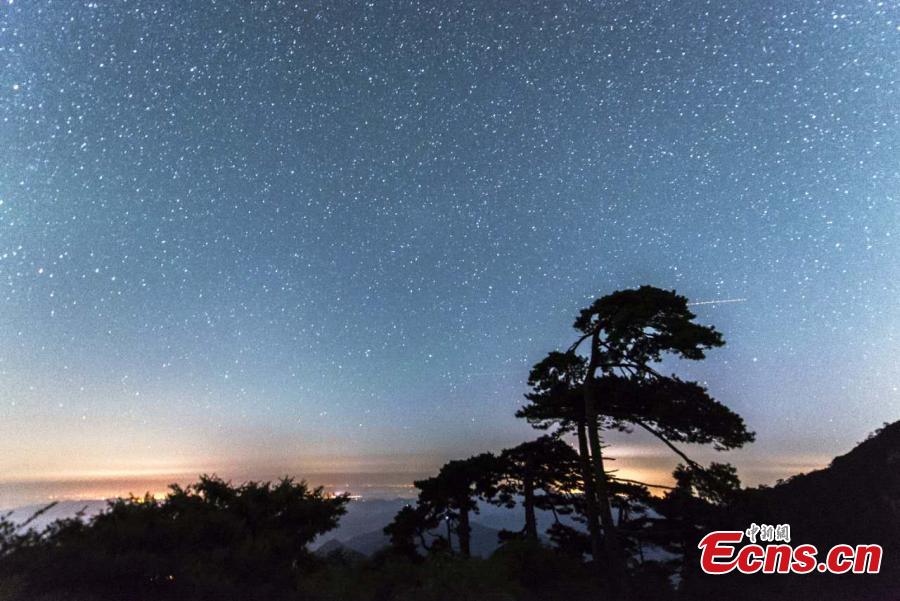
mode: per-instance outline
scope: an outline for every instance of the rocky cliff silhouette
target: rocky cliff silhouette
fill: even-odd
[[[707,577],[695,598],[705,598],[714,593],[733,600],[767,598],[772,599],[815,600],[900,601],[900,421],[884,426],[849,452],[834,459],[828,467],[790,478],[774,486],[747,490],[732,517],[731,529],[742,530],[752,523],[791,524],[791,545],[810,543],[818,547],[820,560],[834,544],[880,544],[883,548],[883,560],[880,575],[858,574],[759,575],[749,576],[736,574],[725,577]]]
[[[835,458],[829,467],[794,477],[772,488],[755,490],[751,493],[773,517],[791,524],[794,537],[801,541],[822,545],[875,543],[896,548],[900,541],[900,421],[884,426],[848,453]]]

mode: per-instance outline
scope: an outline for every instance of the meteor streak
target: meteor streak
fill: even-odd
[[[747,298],[733,298],[731,299],[711,300],[703,301],[689,302],[687,306],[708,305],[718,304],[735,303],[744,302],[748,300]]]

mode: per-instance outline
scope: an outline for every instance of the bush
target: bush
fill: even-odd
[[[11,599],[31,599],[62,591],[70,598],[89,594],[96,598],[163,599],[289,599],[298,575],[313,568],[317,560],[307,551],[307,545],[317,536],[335,527],[345,510],[346,497],[327,497],[321,488],[313,489],[287,478],[275,483],[248,483],[236,487],[215,477],[202,477],[198,483],[186,488],[175,486],[161,502],[148,496],[114,500],[104,512],[87,521],[72,519],[55,522],[42,535],[16,539],[6,534],[7,552],[0,557],[0,582],[17,577],[23,582],[19,592],[8,593]]]

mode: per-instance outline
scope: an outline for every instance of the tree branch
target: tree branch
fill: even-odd
[[[577,340],[569,347],[568,352],[573,352],[588,338],[592,336],[592,332],[584,335]]]
[[[666,485],[652,484],[643,482],[636,480],[624,478],[620,478],[612,476],[609,477],[613,480],[619,482],[635,484],[652,488],[656,488],[670,490],[675,490],[675,487],[670,486]]]
[[[705,468],[690,458],[673,444],[663,435],[639,419],[631,420],[652,434],[660,440],[674,452],[687,462],[692,468],[705,472]]]

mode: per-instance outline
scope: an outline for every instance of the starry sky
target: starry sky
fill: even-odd
[[[893,1],[527,2],[227,2],[3,0],[0,23],[0,481],[220,471],[255,474],[283,471],[399,472],[431,469],[445,459],[517,443],[535,434],[515,418],[530,364],[573,341],[572,322],[579,309],[601,294],[645,283],[677,290],[692,300],[743,299],[695,306],[700,321],[717,325],[729,343],[703,363],[670,367],[705,383],[759,433],[756,444],[730,455],[748,482],[770,481],[825,462],[900,414],[900,5]],[[672,469],[664,450],[638,435],[611,439],[620,469]]]

